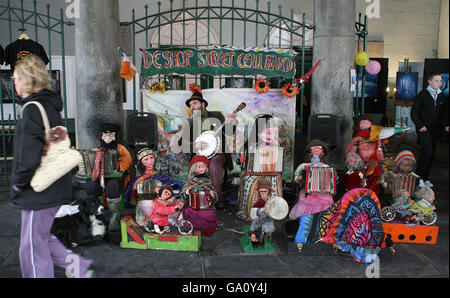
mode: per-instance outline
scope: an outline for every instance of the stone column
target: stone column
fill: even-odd
[[[101,122],[109,122],[118,124],[122,127],[122,131],[119,137],[123,137],[123,111],[120,70],[121,64],[121,54],[117,49],[119,45],[119,31],[120,25],[118,0],[80,0],[80,18],[75,19],[75,38],[77,103],[76,134],[77,148],[82,149],[88,149],[100,146],[100,130],[99,126]]]
[[[345,147],[351,140],[351,132],[353,124],[353,92],[350,92],[350,70],[354,65],[355,43],[355,25],[356,5],[355,0],[315,0],[314,7],[314,23],[315,29],[314,33],[313,64],[321,57],[325,57],[325,61],[321,63],[314,73],[312,77],[311,114],[330,114],[337,115],[340,121],[341,142],[340,147],[340,153],[335,156],[328,159],[329,163],[336,167],[342,168],[345,167],[344,160],[344,153]]]

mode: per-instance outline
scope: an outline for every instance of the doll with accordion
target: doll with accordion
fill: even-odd
[[[333,195],[336,194],[337,186],[337,174],[335,170],[324,163],[328,148],[326,144],[320,140],[314,139],[307,145],[305,155],[304,163],[299,165],[295,172],[295,180],[299,185],[300,190],[298,200],[290,212],[289,216],[292,220],[305,215],[317,213],[325,210],[334,204]]]

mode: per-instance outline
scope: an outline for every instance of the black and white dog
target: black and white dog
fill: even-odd
[[[87,197],[72,206],[64,206],[76,211],[76,206],[78,206],[78,212],[76,213],[55,218],[51,231],[51,233],[55,236],[67,247],[75,247],[79,245],[85,245],[96,244],[102,242],[107,232],[107,228],[109,221],[109,214],[108,210],[104,210],[97,199]]]

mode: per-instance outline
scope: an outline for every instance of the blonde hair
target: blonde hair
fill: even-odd
[[[39,57],[33,56],[29,56],[21,59],[15,64],[14,69],[20,79],[23,83],[23,92],[26,93],[31,94],[39,92],[44,89],[52,89],[52,81],[44,63]]]

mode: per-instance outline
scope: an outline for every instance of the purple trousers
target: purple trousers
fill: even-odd
[[[68,277],[84,277],[89,267],[93,261],[81,257],[65,247],[55,236],[50,233],[54,218],[60,206],[50,208],[41,210],[21,210],[21,229],[19,253],[22,275],[25,278],[54,278],[54,265],[64,268]]]
[[[225,157],[223,153],[218,153],[210,160],[209,169],[211,179],[211,183],[214,188],[215,188],[218,195],[218,202],[223,201],[222,194],[223,175],[224,171]]]

